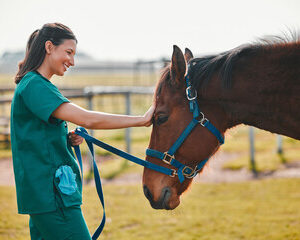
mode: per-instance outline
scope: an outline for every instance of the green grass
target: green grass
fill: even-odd
[[[255,159],[257,171],[272,171],[277,169],[281,167],[283,163],[288,163],[300,160],[300,141],[283,136],[283,155],[277,154],[276,147],[276,135],[259,129],[255,129]],[[225,163],[223,167],[226,169],[237,170],[243,168],[251,169],[251,167],[249,163],[250,159],[248,134],[249,130],[248,126],[241,125],[228,131],[227,138],[224,145],[220,148],[225,152],[230,153],[237,153],[238,157],[229,161]]]
[[[194,184],[189,192],[182,197],[180,206],[175,211],[153,210],[143,195],[141,185],[105,185],[104,190],[106,207],[107,223],[101,239],[137,239],[142,240],[155,239],[160,240],[165,239],[188,240],[198,239],[205,240],[283,240],[300,240],[300,210],[299,206],[300,198],[300,179],[274,179],[272,180],[254,181],[241,183],[227,184]],[[16,215],[15,191],[13,187],[0,187],[0,239],[10,240],[29,239],[28,226],[28,216]],[[83,211],[91,233],[100,222],[102,211],[93,186],[85,186]]]
[[[1,159],[6,158],[11,158],[12,156],[11,149],[7,149],[6,147],[2,148],[1,147],[0,154],[0,162],[1,160]]]

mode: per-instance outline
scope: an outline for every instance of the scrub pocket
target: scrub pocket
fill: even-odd
[[[56,171],[54,180],[54,184],[57,191],[65,207],[68,207],[82,204],[82,197],[76,182],[76,177],[78,177],[73,171],[71,167],[67,165],[63,165],[65,166],[60,166]]]

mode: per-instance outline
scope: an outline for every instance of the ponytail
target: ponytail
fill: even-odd
[[[30,71],[35,70],[40,66],[43,60],[44,59],[39,59],[42,60],[38,65],[37,63],[36,69],[32,69],[34,68],[28,66],[29,64],[28,58],[30,50],[32,46],[32,44],[37,37],[38,33],[39,35],[39,30],[35,30],[30,36],[27,43],[25,55],[25,58],[21,61],[18,64],[19,69],[17,74],[16,75],[15,79],[15,83],[19,83],[20,81],[26,73]]]

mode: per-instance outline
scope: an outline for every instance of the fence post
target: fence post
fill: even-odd
[[[254,137],[254,129],[251,125],[249,128],[249,135],[250,151],[250,161],[251,169],[254,175],[257,176],[257,173],[255,161],[255,154]]]
[[[277,135],[277,152],[278,154],[282,154],[283,153],[282,144],[282,136],[281,135]]]
[[[281,163],[284,163],[282,164],[286,163],[287,160],[286,159],[283,154],[282,137],[281,135],[277,135],[277,153],[280,159]]]
[[[91,92],[89,92],[87,96],[88,104],[88,109],[92,111],[93,109],[93,93]],[[93,136],[94,136],[94,131],[92,130],[90,130],[90,135]]]
[[[140,63],[139,59],[136,63],[135,61],[134,68],[134,73],[133,80],[133,84],[137,85],[139,84],[139,80],[140,76],[139,77],[140,73]]]
[[[92,111],[93,109],[93,92],[88,92],[87,96],[88,104],[88,109]],[[88,182],[92,179],[93,173],[93,166],[92,161],[89,161],[89,171],[87,176],[87,180]],[[90,135],[93,136],[94,136],[94,131],[92,130],[88,130],[90,131]],[[88,150],[88,153],[90,157],[91,160],[92,158],[92,156]]]
[[[129,154],[131,151],[131,128],[126,128],[125,132],[126,146],[126,150]],[[128,92],[125,94],[126,100],[126,115],[130,115],[131,113],[131,97],[130,92]]]

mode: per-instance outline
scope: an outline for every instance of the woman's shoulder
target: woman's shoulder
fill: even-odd
[[[21,95],[20,96],[24,99],[25,99],[29,97],[36,96],[37,101],[39,101],[39,99],[44,98],[44,97],[49,98],[49,96],[54,95],[61,97],[62,95],[57,87],[53,84],[47,79],[37,72],[33,71],[32,72],[28,72],[22,79],[18,85],[19,85],[16,90],[15,94]]]
[[[19,83],[17,88],[21,91],[25,89],[26,88],[35,86],[35,87],[43,85],[51,85],[51,82],[35,71],[31,71],[27,73],[26,74]]]
[[[25,83],[27,83],[31,81],[39,81],[43,80],[44,81],[49,81],[43,77],[38,72],[34,71],[31,71],[25,74],[25,75],[20,82],[21,84],[23,81],[23,85]]]

